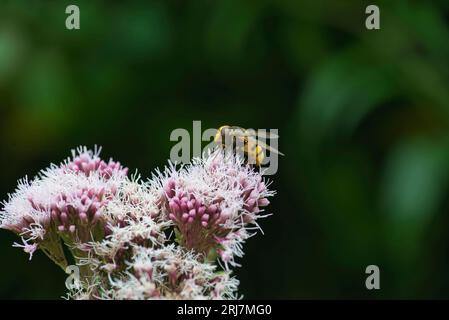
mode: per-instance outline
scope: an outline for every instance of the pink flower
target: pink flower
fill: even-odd
[[[95,151],[93,152],[89,150],[85,147],[81,147],[77,149],[77,153],[73,149],[72,152],[73,160],[69,161],[64,167],[75,172],[82,172],[88,176],[91,172],[98,172],[101,177],[108,179],[114,174],[119,173],[125,175],[128,173],[128,169],[121,166],[120,162],[114,162],[111,158],[107,164],[104,160],[99,158],[100,149],[95,148]]]
[[[221,256],[223,260],[232,264],[234,255],[242,256],[243,252],[234,245],[232,250],[225,246],[229,244],[228,237],[240,243],[250,236],[248,225],[253,224],[257,225],[256,220],[261,217],[262,208],[270,203],[267,198],[274,194],[267,189],[260,173],[245,165],[237,157],[224,155],[218,150],[208,155],[205,159],[197,159],[190,165],[177,171],[173,168],[167,169],[164,176],[160,176],[164,199],[164,208],[169,218],[176,224],[182,244],[189,249],[193,249],[207,256],[213,250]]]
[[[62,249],[60,248],[59,237],[71,243],[86,242],[95,238],[101,238],[105,235],[103,209],[116,194],[121,182],[126,178],[127,169],[110,160],[108,165],[98,157],[98,152],[89,151],[85,148],[78,148],[78,156],[73,151],[73,159],[58,166],[53,165],[49,168],[41,172],[37,178],[30,182],[26,179],[20,181],[16,192],[10,196],[8,201],[3,204],[3,209],[0,213],[0,227],[14,232],[22,236],[26,244],[23,249],[29,253],[33,253],[30,246],[36,249],[38,245],[54,258],[60,262],[64,259],[55,255],[61,255]]]

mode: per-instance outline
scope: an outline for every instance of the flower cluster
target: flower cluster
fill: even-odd
[[[114,162],[111,158],[107,164],[104,160],[99,158],[99,151],[95,149],[95,152],[89,151],[85,148],[78,148],[78,154],[74,149],[72,152],[73,160],[68,162],[64,167],[65,167],[69,170],[76,172],[76,173],[81,172],[88,176],[93,172],[97,172],[101,176],[106,179],[110,178],[115,174],[120,173],[126,176],[128,169],[121,166],[120,162]]]
[[[53,165],[49,168],[40,172],[37,178],[30,182],[26,178],[20,182],[17,190],[4,205],[3,211],[0,213],[1,227],[15,232],[21,236],[23,245],[17,244],[15,246],[22,246],[26,252],[30,253],[30,258],[35,250],[40,248],[59,265],[63,267],[67,265],[61,245],[61,240],[69,245],[80,242],[85,242],[104,237],[104,228],[106,221],[103,216],[103,212],[108,203],[116,194],[122,183],[127,179],[126,174],[127,170],[111,160],[107,166],[98,157],[98,152],[89,151],[85,148],[78,148],[78,155],[74,157],[73,161],[68,160],[59,166]],[[83,170],[78,169],[77,162]]]
[[[239,158],[216,150],[203,159],[194,159],[192,165],[177,170],[172,166],[163,173],[158,175],[155,180],[159,182],[164,192],[163,211],[167,212],[168,216],[176,225],[180,239],[185,246],[207,255],[217,253],[228,269],[228,263],[235,266],[234,255],[241,257],[243,253],[240,248],[241,244],[252,234],[248,231],[258,226],[256,220],[261,217],[262,208],[269,204],[268,197],[272,196],[273,192],[269,191],[259,172],[243,164]]]
[[[233,277],[230,267],[238,265],[234,258],[243,256],[243,242],[253,234],[251,230],[258,228],[257,219],[264,217],[262,208],[269,204],[268,197],[273,195],[259,172],[244,164],[238,157],[224,154],[219,149],[185,167],[177,168],[172,165],[145,182],[138,177],[127,177],[128,169],[113,161],[105,162],[99,156],[99,150],[91,151],[83,147],[72,152],[72,157],[59,165],[53,165],[42,171],[33,181],[21,180],[17,189],[3,205],[0,215],[0,227],[14,232],[21,237],[22,243],[14,243],[30,255],[30,259],[35,251],[40,249],[65,270],[68,264],[62,245],[66,245],[80,270],[81,277],[77,286],[69,288],[68,297],[78,299],[228,299],[237,297],[238,280]]]
[[[108,267],[104,272],[109,274],[110,281],[108,286],[89,286],[89,292],[79,291],[75,293],[75,297],[80,296],[87,298],[133,300],[158,299],[223,299],[236,298],[235,292],[238,286],[238,280],[230,276],[230,272],[216,272],[217,267],[213,264],[201,262],[200,257],[191,251],[187,251],[180,247],[172,244],[156,248],[150,248],[134,244],[132,248],[129,260],[125,260],[126,268],[120,273],[113,273]]]

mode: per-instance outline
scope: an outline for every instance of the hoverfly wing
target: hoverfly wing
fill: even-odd
[[[284,156],[284,154],[276,149],[271,147],[264,143],[260,141],[256,141],[257,145],[258,145],[264,149],[269,150],[269,151],[274,153],[277,154]]]
[[[279,137],[279,135],[273,133],[267,132],[258,131],[256,134],[258,137],[265,139],[278,139]]]
[[[241,135],[255,137],[259,137],[265,139],[278,139],[279,137],[279,135],[272,133],[268,132],[264,132],[259,130],[258,131],[250,129],[247,130],[243,129],[235,129],[235,135]]]
[[[276,139],[280,137],[276,134],[263,132],[259,132],[252,129],[246,129],[236,126],[232,126],[227,129],[229,131],[230,135],[242,138],[243,137],[247,141],[249,145],[253,146],[258,145],[265,149],[277,154],[284,156],[284,154],[277,150],[278,149],[273,148],[262,142],[257,140],[257,136],[263,139]]]

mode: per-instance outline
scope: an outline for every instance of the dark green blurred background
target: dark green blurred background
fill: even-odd
[[[174,128],[192,129],[192,120],[202,120],[204,129],[229,124],[255,128],[279,128],[281,150],[287,155],[280,160],[279,171],[272,179],[278,193],[269,209],[275,215],[261,222],[265,234],[248,240],[242,268],[236,270],[241,282],[240,292],[249,298],[449,298],[449,44],[449,1],[267,1],[87,1],[1,0],[0,5],[0,192],[1,200],[14,190],[18,177],[32,176],[51,162],[60,162],[78,145],[103,145],[103,157],[113,157],[147,177],[154,168],[165,165],[172,145],[168,137]],[[64,294],[64,274],[40,252],[29,262],[27,255],[10,245],[18,238],[3,230],[0,234],[0,298],[57,298]],[[379,4],[381,12],[381,31],[365,30],[365,6],[372,3]],[[70,4],[78,4],[81,11],[81,31],[65,30],[65,7]],[[365,267],[371,264],[379,265],[381,273],[381,290],[369,292],[365,287]]]

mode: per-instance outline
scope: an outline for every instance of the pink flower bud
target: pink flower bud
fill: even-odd
[[[100,212],[96,212],[93,217],[92,222],[94,224],[100,220],[101,218],[101,214]]]
[[[86,213],[85,212],[81,212],[79,215],[79,216],[81,223],[86,224],[88,223],[88,218]]]
[[[180,208],[176,202],[177,201],[170,200],[169,204],[171,212],[175,213],[176,214],[180,212]]]
[[[175,189],[176,185],[174,180],[173,179],[169,179],[164,189],[165,193],[169,199],[175,196]]]
[[[59,224],[59,212],[58,214],[57,210],[52,210],[51,212],[51,216],[52,220],[58,224]]]
[[[218,208],[217,207],[214,203],[213,205],[211,205],[207,208],[207,212],[210,214],[212,214],[216,213]]]
[[[68,218],[66,213],[64,212],[63,211],[60,215],[61,222],[64,224],[68,224]]]
[[[35,222],[33,218],[30,216],[24,216],[23,219],[27,224],[31,224]]]
[[[267,206],[271,203],[270,202],[268,199],[264,198],[260,199],[258,201],[258,206],[265,207],[263,206]]]

